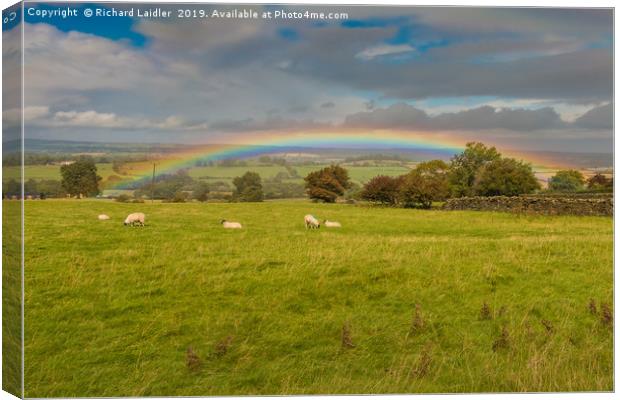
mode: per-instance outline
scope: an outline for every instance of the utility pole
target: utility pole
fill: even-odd
[[[153,204],[154,200],[154,185],[155,173],[155,169],[156,163],[153,163],[152,181],[151,184],[151,201]]]

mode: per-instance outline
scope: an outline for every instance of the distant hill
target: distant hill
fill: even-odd
[[[399,159],[418,161],[425,161],[433,159],[440,159],[448,161],[453,154],[441,151],[397,148],[324,148],[302,147],[256,146],[258,154],[263,147],[266,154],[293,157],[297,156],[311,158],[317,161],[338,161],[352,158],[377,155],[382,157],[389,153]],[[40,152],[69,154],[74,153],[101,153],[105,154],[124,153],[139,153],[162,154],[172,153],[195,148],[196,145],[157,143],[117,143],[45,140],[37,139],[25,139],[25,152]],[[550,167],[594,168],[613,167],[613,153],[552,152],[548,151],[516,151],[523,157],[527,159],[536,160],[535,164],[543,164]],[[15,151],[19,148],[19,141],[5,141],[3,145],[5,154]]]
[[[613,168],[613,153],[558,152],[540,151],[521,151],[520,153],[524,155],[524,157],[534,160],[540,160],[545,166],[562,168],[562,167],[585,168]]]

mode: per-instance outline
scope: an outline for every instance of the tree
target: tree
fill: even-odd
[[[530,164],[510,158],[502,158],[487,163],[481,167],[476,177],[473,189],[475,195],[486,196],[513,196],[531,193],[541,187],[533,172]]]
[[[361,198],[368,201],[389,205],[395,205],[398,200],[400,187],[402,178],[398,177],[392,177],[381,175],[374,177],[365,184],[361,193]]]
[[[306,192],[309,197],[314,200],[320,200],[329,203],[333,203],[338,196],[343,196],[345,192],[351,185],[347,170],[337,165],[331,165],[320,170],[309,173],[304,179],[305,183]]]
[[[583,188],[585,181],[584,177],[579,171],[572,169],[567,170],[562,170],[557,172],[554,176],[550,178],[548,183],[549,189],[554,191],[569,192],[574,192],[579,190]]]
[[[254,172],[247,171],[243,176],[234,178],[233,183],[236,188],[233,194],[233,198],[235,201],[248,202],[262,202],[264,197],[260,175]]]
[[[473,195],[473,188],[476,177],[480,168],[486,163],[501,159],[501,154],[493,147],[487,147],[483,144],[478,142],[471,142],[466,144],[465,150],[451,159],[449,175],[449,180],[451,187],[452,196],[456,197],[469,196]]]
[[[590,177],[587,181],[587,185],[588,189],[595,190],[613,190],[613,179],[608,178],[600,173],[596,173],[596,174]]]
[[[80,157],[73,163],[61,166],[60,170],[62,177],[61,186],[69,195],[78,197],[89,196],[93,196],[99,194],[99,182],[102,178],[97,175],[97,168],[92,158],[88,157]]]
[[[171,202],[176,203],[185,203],[189,197],[187,192],[185,191],[177,191],[171,200]]]
[[[399,199],[405,207],[413,207],[430,208],[433,201],[441,201],[446,199],[450,193],[450,187],[448,177],[448,166],[444,161],[438,160],[433,160],[426,162],[420,163],[415,169],[403,177],[401,187],[400,185]]]
[[[173,201],[178,191],[191,191],[196,181],[190,177],[188,173],[185,169],[182,169],[173,174],[163,174],[155,178],[154,186],[150,182],[146,182],[135,192],[135,196],[139,197],[146,196],[150,197],[152,193],[153,199],[161,199]]]
[[[203,202],[207,201],[209,192],[209,187],[207,183],[205,182],[198,182],[194,187],[192,193],[192,197],[197,200],[201,202]]]

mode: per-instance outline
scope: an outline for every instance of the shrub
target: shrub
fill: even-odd
[[[129,196],[126,194],[121,194],[117,196],[115,200],[117,202],[126,203],[130,201],[130,196]]]
[[[372,202],[388,205],[395,205],[398,200],[400,187],[402,179],[399,177],[392,177],[381,175],[374,177],[365,184],[360,195],[362,199]]]
[[[606,190],[613,191],[613,179],[608,178],[598,172],[587,180],[587,185],[588,189],[595,190]]]
[[[174,203],[183,203],[187,201],[189,197],[188,193],[183,191],[177,191],[174,196],[171,200]]]
[[[565,192],[574,192],[579,190],[583,188],[585,181],[584,176],[577,170],[570,169],[568,170],[562,170],[557,172],[554,176],[549,179],[548,185],[550,190],[560,191]]]

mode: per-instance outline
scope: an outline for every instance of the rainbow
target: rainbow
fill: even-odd
[[[179,170],[194,166],[197,161],[218,161],[226,159],[239,159],[250,158],[265,154],[296,151],[290,149],[307,148],[347,148],[399,150],[415,150],[426,151],[450,156],[463,150],[465,143],[454,140],[453,136],[436,133],[430,134],[406,132],[380,131],[375,131],[371,133],[335,133],[327,132],[295,133],[269,132],[238,135],[232,135],[226,138],[227,144],[209,144],[189,146],[184,150],[165,155],[150,162],[142,164],[131,171],[132,179],[121,181],[111,188],[116,189],[125,189],[138,186],[151,180],[154,162],[156,169],[156,176],[173,173]]]

